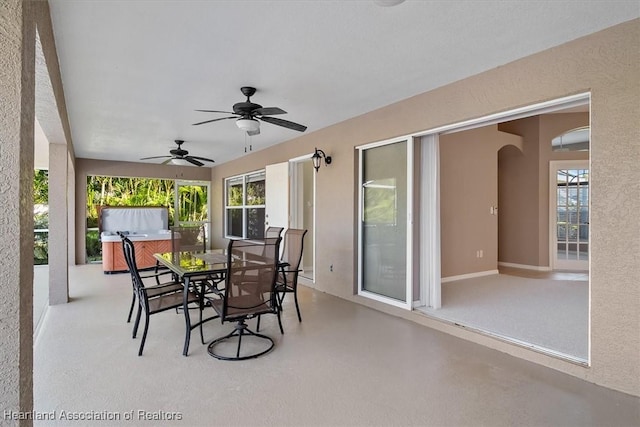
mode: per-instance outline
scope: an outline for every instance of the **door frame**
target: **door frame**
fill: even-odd
[[[299,178],[299,174],[296,167],[298,163],[307,162],[312,162],[313,153],[309,153],[304,155],[289,159],[289,225],[290,227],[294,220],[297,221],[298,215],[300,187]],[[316,251],[317,247],[316,242],[316,203],[317,187],[316,189],[317,178],[316,173],[313,173],[312,191],[313,207],[312,231],[311,235],[313,244],[313,254],[311,262],[312,266],[312,270],[311,279],[306,276],[301,276],[315,284],[316,272]],[[296,227],[299,228],[297,222]]]
[[[591,92],[587,92],[517,108],[510,110],[430,129],[412,134],[415,137],[422,137],[430,135],[442,135],[450,133],[454,133],[508,121],[556,111],[588,104],[590,111]],[[428,269],[434,268],[433,262],[423,260],[420,265],[421,274],[420,287],[420,297],[416,304],[422,307],[440,308],[439,301],[441,293],[441,280],[424,280],[428,277],[432,277],[435,272]],[[432,221],[439,217],[440,211],[439,203],[434,203],[429,207],[425,206],[425,201],[423,198],[421,222],[428,225],[427,215],[435,215]],[[420,254],[428,253],[430,248],[434,248],[434,244],[429,244],[422,233],[420,245]],[[434,184],[425,180],[423,163],[421,186],[425,187]],[[437,249],[438,265],[440,261],[440,249],[438,245]],[[428,208],[434,210],[428,213],[423,210]],[[424,191],[421,196],[425,197]],[[423,152],[423,162],[425,156]],[[437,166],[439,169],[439,160]]]
[[[412,310],[413,306],[413,244],[414,228],[413,221],[414,189],[414,156],[415,138],[411,136],[400,137],[355,147],[358,152],[358,232],[358,244],[357,248],[358,258],[357,272],[358,286],[357,290],[359,295],[394,306],[408,310]],[[407,151],[406,164],[407,195],[406,206],[407,215],[406,220],[406,286],[405,301],[402,301],[368,291],[363,288],[363,235],[362,230],[364,222],[363,217],[364,212],[363,205],[363,182],[362,178],[363,164],[363,154],[365,150],[402,142],[405,142]]]

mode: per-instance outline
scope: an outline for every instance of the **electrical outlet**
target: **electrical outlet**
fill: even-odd
[[[330,268],[330,272],[333,272],[333,266],[331,263]]]

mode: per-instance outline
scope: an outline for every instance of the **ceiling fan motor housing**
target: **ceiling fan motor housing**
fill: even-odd
[[[250,102],[240,102],[242,103],[238,103],[234,104],[233,109],[234,113],[240,115],[245,116],[249,116],[253,113],[252,112],[262,107],[261,105]]]

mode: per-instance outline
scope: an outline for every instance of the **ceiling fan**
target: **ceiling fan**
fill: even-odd
[[[144,160],[164,158],[168,159],[161,163],[164,165],[172,162],[175,160],[184,160],[192,164],[200,167],[205,164],[200,161],[214,162],[214,160],[202,157],[196,156],[188,156],[189,152],[181,148],[181,145],[186,141],[182,140],[174,140],[178,147],[169,151],[170,155],[147,157],[139,159]]]
[[[274,115],[286,114],[287,112],[277,107],[264,107],[250,101],[250,97],[254,95],[256,89],[252,87],[242,87],[240,90],[247,98],[245,102],[240,102],[233,105],[233,112],[214,110],[195,110],[202,112],[233,114],[230,116],[208,120],[192,124],[195,125],[200,125],[217,121],[231,119],[236,119],[236,124],[241,130],[246,131],[248,135],[256,135],[260,133],[260,125],[259,121],[265,122],[301,132],[305,131],[307,127],[303,125],[271,116]]]

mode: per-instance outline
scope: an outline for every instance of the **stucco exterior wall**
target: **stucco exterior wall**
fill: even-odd
[[[35,50],[35,22],[31,5],[17,0],[0,1],[0,100],[0,192],[0,234],[4,237],[0,242],[0,362],[0,400],[5,411],[30,411],[33,407],[33,358],[32,353],[33,335],[32,307],[33,293],[33,270],[32,266],[33,244],[33,197],[32,192],[34,152],[33,144],[34,132],[34,106],[35,82],[34,78]],[[18,425],[18,421],[6,420],[1,423],[8,425]]]
[[[321,130],[310,133],[212,169],[212,216],[223,215],[223,177],[260,169],[269,164],[312,153],[315,145],[333,157],[333,163],[317,173],[316,218],[316,286],[319,290],[387,312],[570,374],[601,385],[640,396],[640,286],[638,282],[640,271],[637,255],[640,251],[640,221],[632,220],[640,210],[640,173],[637,166],[640,153],[638,122],[640,115],[640,20],[633,20],[563,45],[391,105]],[[445,324],[413,312],[404,311],[354,295],[354,283],[356,271],[356,222],[357,179],[356,146],[408,134],[541,102],[591,91],[591,186],[592,204],[591,217],[592,235],[591,268],[591,367],[585,367]],[[223,244],[222,229],[214,230],[213,245]]]

